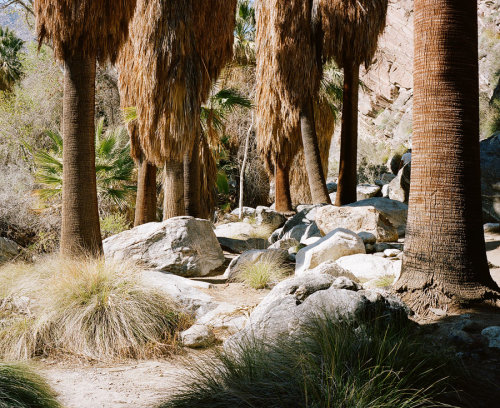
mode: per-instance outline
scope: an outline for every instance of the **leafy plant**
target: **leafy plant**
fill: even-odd
[[[9,29],[0,27],[0,91],[10,91],[15,82],[21,78],[22,74],[22,66],[19,54],[23,47],[24,42],[20,39],[11,31]]]
[[[103,239],[105,239],[113,235],[115,235],[126,230],[130,228],[130,223],[128,219],[126,214],[116,213],[106,215],[106,216],[100,219],[101,234]]]
[[[26,366],[0,363],[0,408],[30,408],[34,407],[41,408],[60,408],[61,406],[56,399],[55,393],[43,379]]]
[[[109,129],[104,133],[104,119],[100,119],[96,127],[95,141],[96,149],[96,172],[97,188],[101,211],[117,205],[120,210],[127,206],[127,198],[135,187],[131,184],[134,164],[129,152],[129,141],[128,136],[124,128]],[[32,153],[37,167],[35,179],[44,187],[36,191],[42,199],[47,202],[61,199],[62,193],[63,171],[63,139],[60,133],[49,131],[45,133],[52,142],[48,150],[37,150]],[[32,151],[32,146],[26,145]]]
[[[235,38],[234,45],[234,58],[235,62],[241,65],[255,65],[255,35],[256,29],[255,10],[252,4],[249,0],[239,0],[238,3],[236,17],[236,24],[234,34]]]

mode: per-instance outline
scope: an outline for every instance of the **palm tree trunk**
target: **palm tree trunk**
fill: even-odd
[[[338,206],[346,205],[357,201],[357,151],[358,129],[358,106],[359,84],[359,66],[351,63],[345,65],[344,72],[343,106],[342,119],[340,162],[338,184],[335,204]]]
[[[200,179],[201,175],[199,159],[199,147],[200,139],[198,134],[195,140],[191,154],[186,154],[184,157],[184,197],[186,214],[197,218],[201,217]]]
[[[171,160],[166,162],[164,168],[164,180],[163,184],[164,192],[163,220],[167,220],[174,217],[185,215],[184,188],[184,168],[182,160],[180,162]]]
[[[157,171],[155,166],[151,164],[142,156],[138,166],[138,176],[137,191],[134,226],[138,226],[147,223],[156,221],[156,205],[157,201],[156,180],[156,175]]]
[[[279,160],[277,160],[275,166],[275,207],[276,211],[285,213],[293,210],[292,205],[290,190],[289,173],[289,166],[282,166]]]
[[[95,88],[96,58],[87,56],[75,55],[65,60],[63,110],[63,191],[61,245],[61,253],[66,256],[72,256],[84,253],[96,256],[102,254],[102,242],[100,230],[96,184],[95,157]]]
[[[479,133],[479,106],[477,1],[435,0],[415,0],[414,124],[410,199],[404,259],[401,277],[396,284],[396,288],[416,311],[422,311],[429,307],[441,307],[448,303],[459,303],[498,297],[498,288],[490,276],[487,262],[482,222],[480,179]]]
[[[302,138],[306,168],[308,176],[313,204],[331,203],[326,186],[326,182],[322,166],[318,143],[315,126],[314,113],[312,99],[309,99],[301,109],[300,119]]]

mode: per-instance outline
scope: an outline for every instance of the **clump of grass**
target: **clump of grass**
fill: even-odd
[[[125,357],[141,358],[164,353],[172,349],[177,331],[187,324],[188,318],[180,313],[172,300],[160,291],[143,285],[140,281],[138,268],[133,263],[106,261],[99,259],[76,259],[52,258],[35,265],[11,265],[0,269],[0,282],[11,282],[7,290],[11,299],[18,299],[21,294],[30,301],[30,307],[26,310],[17,310],[11,306],[0,311],[0,353],[7,359],[24,359],[39,355],[66,353],[92,359],[103,360]],[[26,276],[32,277],[30,285],[26,285]]]
[[[239,270],[235,277],[236,281],[244,283],[255,289],[263,289],[271,286],[279,282],[291,274],[292,270],[280,252],[276,251],[265,252],[257,261],[245,263],[239,267]]]
[[[461,373],[453,359],[431,350],[413,334],[399,327],[382,328],[380,324],[371,324],[363,331],[351,325],[336,323],[328,319],[317,320],[299,337],[283,338],[276,343],[270,344],[249,340],[240,345],[238,349],[219,353],[215,359],[205,361],[194,367],[193,376],[179,393],[163,404],[160,408],[183,408],[199,406],[210,408],[250,407],[254,408],[287,407],[357,408],[361,407],[398,408],[449,406],[444,403],[457,403],[458,393],[454,388],[461,385],[460,377],[452,377]]]
[[[44,380],[26,367],[19,365],[13,365],[0,363],[0,408],[60,408],[61,406],[55,398],[55,394]]]

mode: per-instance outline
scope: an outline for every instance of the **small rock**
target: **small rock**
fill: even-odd
[[[442,309],[434,308],[429,308],[429,311],[436,315],[437,316],[441,316],[439,317],[445,316],[447,315],[447,311]]]
[[[337,260],[337,264],[350,272],[359,279],[370,280],[380,278],[387,276],[392,276],[399,278],[402,262],[398,260],[391,260],[384,258],[371,255],[358,254],[343,257]]]
[[[486,328],[481,331],[481,335],[487,338],[488,340],[488,346],[491,348],[499,348],[500,350],[500,326],[491,326]]]
[[[0,264],[4,263],[9,261],[19,254],[19,246],[13,241],[6,238],[0,237]]]
[[[381,194],[381,187],[376,185],[366,184],[362,184],[357,186],[357,200],[359,201],[371,198],[376,197],[380,194]]]
[[[283,238],[281,239],[270,246],[269,249],[280,249],[288,251],[291,248],[297,247],[300,244],[298,240],[294,238]]]
[[[256,209],[249,207],[244,206],[242,209],[243,217],[248,217],[255,216],[256,212]],[[231,212],[231,214],[237,216],[238,218],[240,214],[240,210],[238,207]]]
[[[271,209],[267,207],[259,206],[256,210],[256,221],[257,225],[268,225],[274,230],[284,225],[287,220],[284,215]]]
[[[346,277],[338,277],[332,284],[331,288],[332,287],[336,289],[342,289],[354,291],[358,291],[362,289],[362,286],[357,283]]]
[[[203,348],[211,346],[215,341],[215,336],[213,332],[210,328],[205,325],[195,324],[190,328],[180,333],[180,339],[183,345],[190,348]]]
[[[313,269],[309,269],[296,271],[295,276],[302,276],[306,274],[326,274],[335,277],[346,277],[353,281],[357,281],[357,278],[350,272],[340,266],[335,262],[331,260],[324,262],[319,265]]]
[[[385,257],[389,258],[393,258],[398,256],[401,252],[400,250],[396,249],[386,249],[384,252]]]

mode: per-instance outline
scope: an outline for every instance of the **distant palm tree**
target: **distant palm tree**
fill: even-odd
[[[237,64],[244,65],[255,65],[255,34],[256,30],[255,26],[256,22],[255,17],[255,10],[249,0],[239,0],[237,6],[234,47],[234,59]]]
[[[25,43],[20,39],[11,31],[9,29],[0,27],[0,91],[9,91],[15,83],[17,81],[22,77],[22,65],[18,55]]]
[[[104,133],[104,120],[100,119],[96,127],[95,137],[96,153],[96,174],[98,198],[101,210],[116,207],[120,209],[125,209],[128,203],[127,197],[134,189],[131,182],[134,167],[134,163],[129,153],[129,145],[128,136],[124,128],[109,129]],[[37,168],[35,176],[37,182],[44,186],[36,192],[45,201],[59,200],[62,196],[63,176],[63,138],[58,132],[46,132],[52,143],[49,151],[41,150],[34,151],[33,154]]]

